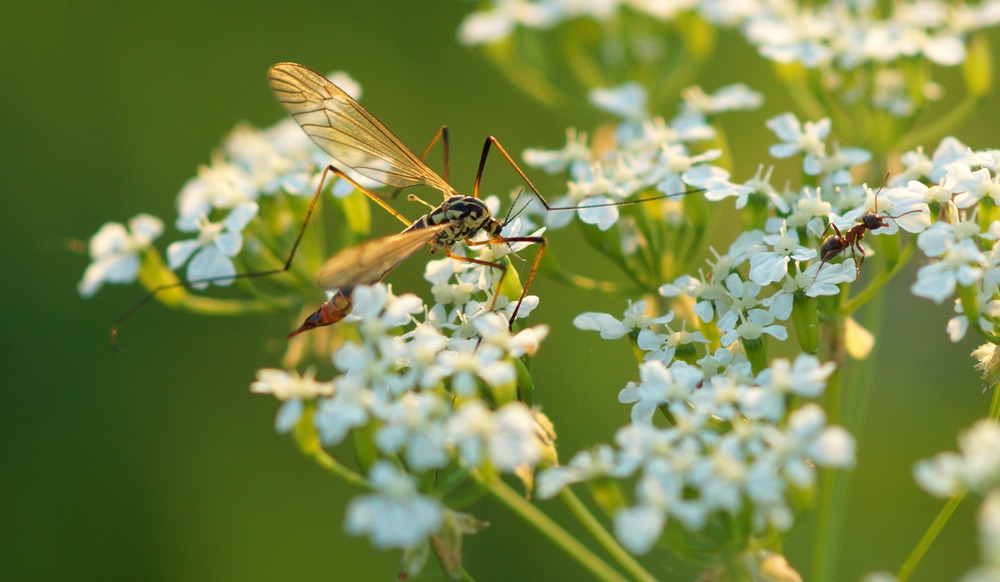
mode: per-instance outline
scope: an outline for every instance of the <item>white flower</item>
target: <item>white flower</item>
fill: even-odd
[[[370,341],[375,340],[386,335],[388,330],[408,324],[411,320],[412,314],[418,313],[423,310],[423,302],[418,296],[408,293],[398,296],[393,295],[390,288],[383,284],[355,286],[352,292],[352,315],[360,319],[359,330],[364,338]]]
[[[477,349],[479,342],[475,338],[466,340],[453,340],[452,349],[438,353],[438,363],[449,373],[454,393],[467,397],[478,393],[477,378],[486,382],[489,386],[498,387],[515,384],[517,373],[513,364],[505,358],[504,351],[495,346],[483,345]]]
[[[946,244],[947,248],[938,261],[921,267],[917,275],[917,280],[911,288],[911,292],[918,296],[925,297],[939,303],[955,293],[956,286],[960,284],[966,286],[972,285],[981,279],[988,262],[971,239],[965,239],[953,244]]]
[[[658,406],[665,404],[683,405],[697,387],[703,378],[700,370],[681,361],[674,362],[668,369],[661,360],[649,360],[639,366],[641,382],[637,384],[631,382],[619,392],[619,401],[626,404],[635,403],[631,412],[632,423],[650,423]]]
[[[99,290],[104,283],[130,283],[138,276],[140,265],[139,255],[163,232],[163,223],[157,218],[147,214],[140,214],[130,219],[128,228],[118,223],[106,223],[89,241],[89,254],[92,260],[78,286],[78,291],[82,297],[90,297]]]
[[[759,93],[750,89],[746,84],[738,83],[720,88],[713,94],[706,94],[697,86],[686,89],[682,95],[684,102],[682,110],[708,115],[720,113],[726,111],[758,109],[763,102],[763,96]]]
[[[315,380],[315,370],[309,369],[303,376],[297,372],[288,372],[284,370],[264,368],[257,371],[257,379],[250,387],[251,392],[258,394],[273,394],[278,400],[305,399],[310,399],[332,395],[334,385],[330,382],[319,382]]]
[[[745,315],[740,317],[741,322],[736,328],[724,333],[720,340],[722,346],[727,347],[738,339],[754,341],[759,339],[764,335],[770,335],[779,340],[784,340],[788,338],[787,330],[783,325],[771,325],[775,320],[775,316],[768,311],[761,309],[751,309]]]
[[[345,521],[345,530],[352,535],[367,534],[375,547],[380,549],[397,548],[405,549],[414,548],[439,529],[443,518],[443,508],[438,500],[418,494],[413,478],[386,461],[378,461],[372,468],[368,476],[377,493],[353,498],[348,505]]]
[[[608,445],[603,444],[598,446],[592,451],[582,451],[575,454],[568,464],[547,469],[538,474],[537,493],[542,500],[553,497],[568,485],[581,482],[594,477],[610,475],[615,465],[614,450]]]
[[[800,245],[797,230],[787,230],[783,222],[778,233],[763,236],[763,241],[773,248],[773,252],[761,252],[753,255],[750,260],[749,278],[758,285],[764,286],[783,280],[788,272],[788,264],[793,259],[800,261],[809,260],[816,256],[816,250]]]
[[[628,82],[615,87],[607,88],[597,88],[592,90],[589,95],[590,103],[603,110],[626,120],[640,120],[648,117],[647,108],[648,97],[643,86],[635,82]]]
[[[197,176],[188,180],[177,197],[178,217],[177,224],[179,229],[186,232],[197,230],[198,221],[211,214],[212,209],[233,209],[255,201],[259,193],[251,175],[245,169],[217,158],[208,166],[199,167]]]
[[[820,395],[824,389],[829,376],[834,372],[836,365],[833,361],[821,364],[817,357],[807,354],[799,354],[793,364],[784,359],[777,359],[771,362],[770,367],[761,372],[757,379],[760,384],[782,395],[793,394],[808,398],[814,398]]]
[[[459,42],[466,45],[476,45],[497,42],[509,36],[517,26],[525,26],[535,28],[546,28],[557,22],[558,14],[554,5],[540,4],[530,0],[500,0],[493,3],[489,10],[477,12],[468,15],[459,26],[458,35]]]
[[[768,120],[767,127],[772,130],[783,143],[772,145],[769,153],[776,158],[787,158],[799,153],[804,154],[804,171],[810,175],[816,175],[820,173],[819,159],[825,156],[825,140],[829,133],[831,125],[829,118],[825,118],[817,122],[808,121],[804,128],[794,114],[786,113]]]
[[[616,536],[625,548],[634,554],[643,554],[649,551],[660,536],[666,521],[666,512],[661,508],[650,505],[639,505],[637,506],[624,508],[617,511],[614,516],[614,530]]]
[[[332,398],[320,399],[313,419],[323,444],[329,446],[340,443],[347,435],[350,430],[368,423],[371,409],[377,398],[376,393],[365,386],[363,379],[357,376],[343,375],[334,380],[335,390]]]
[[[373,408],[373,413],[384,423],[377,431],[375,437],[376,444],[382,453],[393,454],[405,450],[405,458],[408,466],[417,471],[444,466],[448,463],[448,455],[445,448],[444,419],[448,412],[447,405],[436,392],[426,392],[418,393],[406,392],[398,399],[391,402],[377,402]]]
[[[224,221],[217,223],[211,222],[203,215],[192,224],[177,224],[180,230],[189,232],[198,231],[200,235],[196,239],[174,242],[167,248],[168,264],[175,271],[187,262],[187,280],[195,289],[203,289],[212,283],[222,286],[231,284],[236,271],[231,259],[240,252],[243,242],[242,232],[253,218],[257,215],[258,207],[257,203],[249,202],[240,205],[232,209]]]
[[[932,458],[919,461],[914,465],[913,472],[914,479],[920,487],[929,493],[938,497],[946,497],[954,494],[962,488],[963,458],[957,453],[941,453]]]
[[[1000,484],[1000,428],[994,420],[982,419],[959,435],[959,453],[949,452],[941,453],[930,459],[918,462],[914,468],[914,476],[918,484],[933,495],[944,497],[952,495],[967,487],[982,494],[995,490]]]
[[[658,334],[649,329],[643,329],[639,333],[636,343],[640,350],[645,351],[644,361],[657,359],[669,365],[679,347],[683,347],[698,343],[706,344],[710,341],[699,331],[687,331],[686,326],[688,321],[684,320],[680,330],[676,330],[666,325],[667,334]]]
[[[977,236],[988,238],[990,234],[981,234],[979,225],[976,216],[978,212],[978,205],[969,216],[958,210],[954,203],[950,201],[945,205],[949,215],[949,221],[938,221],[922,232],[917,239],[917,244],[927,257],[939,257],[961,240],[972,239]]]
[[[612,315],[598,312],[585,312],[574,318],[573,323],[578,329],[599,331],[602,339],[618,339],[632,332],[644,329],[654,325],[667,323],[673,320],[674,314],[670,312],[658,318],[651,318],[645,314],[646,304],[644,300],[636,301],[628,300],[628,305],[621,320],[616,319]]]
[[[589,164],[591,157],[591,153],[587,143],[588,137],[586,133],[578,133],[574,128],[568,128],[566,136],[566,144],[563,149],[550,151],[529,148],[522,153],[522,157],[529,166],[543,169],[547,173],[553,174],[581,164]]]
[[[854,282],[858,274],[853,261],[845,261],[838,263],[829,263],[815,262],[804,271],[795,277],[792,292],[796,289],[804,289],[807,296],[811,297],[828,296],[840,294],[839,284]]]
[[[471,400],[459,408],[446,424],[447,441],[457,448],[462,459],[470,466],[479,467],[487,460],[498,470],[508,472],[523,466],[532,466],[542,459],[542,447],[538,437],[538,427],[532,413],[522,402],[512,402],[504,405],[494,412],[488,409],[482,401]]]
[[[949,177],[954,180],[953,189],[958,192],[954,200],[957,207],[962,208],[971,207],[984,198],[990,198],[995,202],[1000,201],[1000,182],[986,167],[973,171],[966,167],[955,166],[949,172]]]

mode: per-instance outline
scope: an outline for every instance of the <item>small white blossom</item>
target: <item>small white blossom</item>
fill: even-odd
[[[492,412],[480,400],[472,400],[461,406],[446,424],[447,440],[457,448],[461,457],[470,466],[479,467],[487,460],[500,471],[508,472],[523,466],[532,466],[542,459],[542,446],[538,436],[538,428],[532,412],[521,402],[511,402]]]
[[[211,222],[203,215],[192,224],[177,224],[180,230],[189,232],[198,231],[199,235],[196,239],[174,242],[167,248],[168,264],[174,271],[187,263],[187,279],[196,290],[206,288],[210,283],[222,286],[231,284],[236,273],[235,267],[231,259],[239,253],[243,244],[242,232],[257,215],[258,207],[256,203],[250,202],[234,207],[222,222]]]
[[[373,545],[380,549],[397,548],[406,549],[415,547],[440,528],[443,517],[443,509],[439,500],[418,494],[413,478],[386,461],[378,461],[372,468],[368,476],[377,493],[353,498],[348,504],[344,527],[350,535],[368,535]]]
[[[374,414],[384,423],[375,434],[376,444],[383,453],[392,454],[404,451],[407,465],[417,471],[447,465],[448,456],[445,446],[444,419],[447,414],[447,405],[436,392],[428,392],[416,393],[408,392],[391,402],[377,402],[373,409]]]
[[[78,291],[82,297],[90,297],[99,290],[104,283],[129,283],[135,280],[139,273],[140,263],[139,255],[153,244],[151,243],[163,233],[163,223],[157,218],[147,214],[140,214],[130,219],[128,228],[118,223],[107,223],[90,239],[88,247],[89,254],[93,262],[87,267],[82,280],[78,283]]]
[[[358,376],[342,375],[334,380],[335,390],[332,398],[324,398],[320,400],[313,420],[323,444],[329,446],[340,443],[347,435],[351,429],[368,424],[371,410],[378,398],[375,392],[367,388]]]
[[[630,333],[644,329],[651,326],[670,322],[674,317],[673,313],[668,313],[663,316],[652,318],[646,315],[646,302],[641,300],[634,302],[628,299],[628,306],[623,314],[623,318],[619,320],[609,314],[594,312],[585,312],[575,317],[573,323],[578,329],[599,331],[602,339],[618,339]]]

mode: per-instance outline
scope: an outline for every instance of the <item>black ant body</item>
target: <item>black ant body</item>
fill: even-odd
[[[886,218],[897,219],[905,215],[923,211],[919,209],[912,210],[896,216],[878,214],[878,192],[875,194],[875,207],[872,213],[864,214],[855,225],[843,232],[831,221],[820,237],[826,236],[827,232],[832,228],[835,233],[824,239],[819,252],[821,262],[813,281],[814,283],[820,271],[825,264],[848,249],[852,249],[856,268],[856,276],[860,276],[860,269],[863,264],[866,254],[860,243],[867,232],[890,226]]]

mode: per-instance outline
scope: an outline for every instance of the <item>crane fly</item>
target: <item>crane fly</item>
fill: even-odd
[[[500,270],[489,309],[494,310],[507,266],[502,263],[466,257],[452,253],[459,241],[470,247],[492,244],[533,243],[541,245],[509,320],[512,325],[534,276],[547,243],[544,236],[502,236],[504,223],[496,219],[478,195],[488,153],[495,147],[548,211],[573,211],[578,207],[552,207],[496,139],[490,135],[484,143],[471,196],[461,195],[448,182],[448,127],[442,128],[424,151],[424,155],[441,139],[444,152],[444,179],[440,176],[372,114],[327,78],[299,64],[278,62],[269,69],[268,82],[278,102],[320,148],[345,167],[360,175],[398,190],[418,186],[428,186],[443,193],[443,200],[437,207],[411,196],[433,209],[414,221],[410,221],[338,167],[330,164],[325,168],[288,257],[283,266],[277,269],[167,284],[154,289],[139,303],[119,318],[112,327],[112,341],[114,345],[118,325],[160,291],[168,288],[238,278],[258,277],[288,272],[329,174],[345,180],[405,225],[403,232],[368,241],[342,250],[324,263],[315,279],[319,287],[332,293],[331,298],[286,337],[291,338],[307,330],[336,323],[348,315],[352,306],[354,286],[379,282],[397,266],[424,247],[454,259]],[[689,191],[635,200],[587,205],[592,208],[628,205],[678,196],[700,190]],[[471,240],[480,233],[486,234],[487,240]]]

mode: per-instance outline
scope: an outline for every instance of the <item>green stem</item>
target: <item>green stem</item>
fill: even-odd
[[[477,471],[472,471],[472,475],[499,501],[505,505],[560,548],[596,578],[600,580],[621,582],[628,580],[592,552],[592,551],[563,529],[547,515],[510,487],[499,478],[490,478]]]
[[[968,492],[968,488],[964,488],[952,496],[939,513],[931,525],[921,538],[913,550],[901,566],[895,578],[899,582],[905,582],[913,572],[931,545],[959,505],[964,499]],[[995,422],[1000,416],[1000,389],[994,388],[994,393],[988,417]]]
[[[964,489],[950,498],[929,528],[921,538],[917,545],[900,568],[895,578],[899,582],[905,582],[913,572],[931,545],[959,505],[964,500],[968,489]]]
[[[920,145],[927,144],[938,139],[953,128],[957,127],[981,104],[981,97],[974,95],[966,95],[957,106],[950,108],[933,122],[917,130],[904,135],[895,146],[895,151],[906,151]]]
[[[312,457],[317,464],[324,469],[343,479],[350,484],[369,489],[373,488],[370,482],[361,475],[349,469],[338,462],[324,450],[320,447],[312,451],[303,450],[304,453]]]
[[[915,249],[914,243],[912,243],[902,249],[897,262],[888,268],[881,271],[876,279],[867,287],[861,292],[856,295],[842,307],[843,312],[849,315],[864,305],[890,280],[907,264]]]
[[[818,582],[825,582],[832,579],[834,563],[836,536],[841,524],[841,520],[837,510],[842,505],[844,496],[840,492],[841,488],[837,472],[831,469],[824,469],[820,471],[818,520],[813,552],[812,579]],[[826,386],[827,411],[829,424],[839,424],[841,418],[842,380],[845,349],[845,310],[837,309],[828,329],[828,357],[838,365],[829,378]],[[846,290],[837,297],[842,306],[846,300]]]
[[[223,299],[187,294],[182,301],[170,306],[201,315],[224,316],[234,316],[258,313],[272,312],[291,307],[293,302],[289,300],[261,300]]]
[[[586,507],[570,488],[565,487],[559,495],[562,500],[577,519],[618,564],[630,575],[636,580],[655,582],[656,578],[649,573],[642,565],[617,542],[613,536]]]

